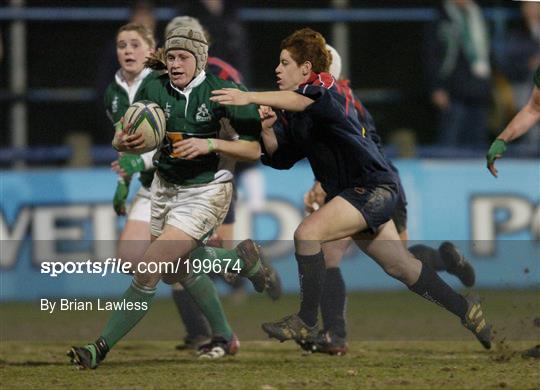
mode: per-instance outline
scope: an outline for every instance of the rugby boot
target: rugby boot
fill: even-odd
[[[201,335],[200,335],[193,337],[189,336],[185,336],[183,340],[183,344],[179,344],[175,346],[176,351],[177,350],[198,350],[198,348],[202,345],[206,343],[210,340],[209,336]]]
[[[258,292],[264,292],[267,282],[267,270],[262,261],[258,247],[252,239],[247,239],[238,244],[235,249],[240,258],[243,260],[245,265],[240,273],[240,275],[249,279],[253,285],[254,289]]]
[[[297,314],[292,314],[281,319],[275,322],[271,322],[263,323],[262,326],[263,331],[268,334],[269,337],[273,337],[282,342],[289,340],[294,340],[300,344],[304,344],[313,340],[317,335],[318,330],[317,325],[311,327],[305,324]]]
[[[450,242],[444,242],[439,248],[439,253],[448,273],[452,274],[459,278],[465,287],[472,287],[475,283],[475,271],[471,264],[460,254],[455,245]]]
[[[197,354],[199,359],[217,359],[222,358],[226,356],[230,356],[235,355],[238,351],[240,346],[240,342],[235,334],[233,334],[232,339],[228,341],[221,336],[214,336],[208,343],[201,345],[198,349]]]
[[[342,356],[346,354],[348,350],[348,345],[345,337],[341,337],[334,333],[330,330],[324,332],[320,332],[315,340],[313,347],[313,352],[325,353],[331,355]]]
[[[468,308],[464,318],[462,321],[463,326],[465,327],[473,333],[484,348],[489,349],[491,348],[492,334],[492,326],[488,324],[485,318],[481,307],[479,298],[476,297],[469,296],[465,298],[468,303]]]
[[[79,369],[96,369],[99,364],[104,360],[107,353],[109,349],[104,339],[100,338],[95,343],[89,344],[83,347],[78,347],[74,346],[67,352],[67,356],[70,357],[70,362],[75,365]]]
[[[267,271],[266,278],[266,292],[271,299],[275,301],[281,297],[282,293],[282,284],[279,275],[273,266],[265,262],[264,265]]]

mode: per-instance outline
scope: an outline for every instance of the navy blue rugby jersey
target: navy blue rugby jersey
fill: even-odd
[[[403,204],[407,204],[406,196],[400,179],[398,169],[386,155],[383,148],[380,136],[377,131],[373,117],[353,92],[351,88],[348,80],[336,80],[338,92],[344,96],[347,101],[352,100],[355,108],[357,112],[359,121],[367,130],[369,136],[377,146],[380,152],[384,157],[387,163],[396,175],[398,183],[400,195],[402,199]]]
[[[274,128],[278,141],[278,150],[270,157],[265,155],[262,160],[264,164],[279,169],[288,169],[305,157],[310,163],[316,179],[320,182],[330,198],[338,194],[344,189],[354,187],[375,186],[383,184],[393,184],[397,186],[397,178],[376,144],[369,135],[365,125],[361,123],[354,105],[354,99],[349,99],[339,92],[335,79],[328,73],[312,74],[307,82],[295,91],[315,101],[302,112],[281,112]]]

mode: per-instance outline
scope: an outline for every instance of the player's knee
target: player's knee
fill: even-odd
[[[342,256],[342,254],[339,254],[335,252],[326,252],[324,253],[325,257],[325,264],[327,269],[330,268],[335,268],[339,267]]]
[[[124,262],[129,262],[131,265],[131,273],[135,273],[137,263],[139,263],[145,252],[147,245],[143,243],[138,242],[132,243],[125,241],[120,241],[118,246],[117,253],[117,258]]]
[[[161,274],[161,279],[165,284],[172,285],[179,284],[180,280],[180,276],[176,274],[170,273],[166,273],[162,275]]]
[[[384,267],[384,271],[390,276],[394,278],[403,282],[406,282],[408,273],[407,267],[405,263],[401,261],[397,261],[386,265]]]
[[[294,236],[295,241],[321,241],[320,233],[318,228],[315,224],[305,223],[301,223],[295,231]]]
[[[144,273],[136,272],[134,276],[135,279],[139,285],[152,289],[156,287],[159,282],[162,276],[158,273]]]
[[[183,272],[173,273],[166,273],[162,274],[161,279],[163,282],[169,285],[177,286],[178,289],[182,289],[182,286],[188,285],[193,282],[193,281],[198,275],[193,272],[188,273],[184,270]]]

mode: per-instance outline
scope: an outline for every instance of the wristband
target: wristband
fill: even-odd
[[[209,138],[207,139],[208,147],[208,151],[209,153],[214,151],[216,149],[215,144],[213,139]]]

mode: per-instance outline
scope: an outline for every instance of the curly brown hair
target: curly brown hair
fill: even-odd
[[[122,26],[117,30],[117,38],[119,34],[124,31],[134,31],[139,34],[142,39],[148,44],[150,48],[155,49],[156,45],[156,41],[154,36],[152,32],[141,24],[133,23],[129,23]]]
[[[323,36],[310,28],[304,28],[296,31],[281,41],[280,49],[289,51],[289,52],[296,63],[300,65],[307,61],[309,61],[312,65],[312,69],[315,73],[328,72],[332,59],[331,54],[326,47],[326,42]]]

